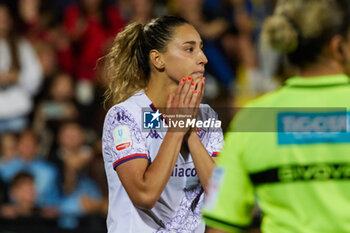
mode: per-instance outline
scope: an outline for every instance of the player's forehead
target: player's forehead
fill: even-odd
[[[192,25],[188,24],[183,24],[183,25],[175,27],[173,33],[172,39],[169,43],[181,45],[188,44],[202,44],[202,40],[198,32]]]

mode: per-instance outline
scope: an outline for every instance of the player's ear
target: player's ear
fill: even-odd
[[[164,63],[162,54],[158,51],[154,49],[150,51],[150,60],[154,67],[160,70],[160,69],[164,69],[165,65],[165,63]]]
[[[344,51],[343,47],[344,41],[343,37],[339,35],[337,35],[332,38],[329,45],[330,51],[332,55],[336,60],[340,61],[344,61],[345,57]]]

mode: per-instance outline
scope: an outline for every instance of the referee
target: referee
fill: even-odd
[[[226,232],[241,232],[248,228],[252,220],[252,209],[256,200],[263,213],[261,232],[266,233],[350,233],[350,139],[348,114],[350,106],[350,87],[349,83],[350,65],[350,0],[280,0],[273,15],[264,24],[262,36],[272,47],[286,55],[290,63],[294,67],[296,75],[288,79],[285,86],[252,102],[235,117],[226,136],[224,150],[220,153],[203,210],[203,217],[208,227],[207,232],[211,233]]]

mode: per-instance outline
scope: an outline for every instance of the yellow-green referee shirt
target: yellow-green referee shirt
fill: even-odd
[[[350,107],[350,89],[349,78],[344,75],[331,75],[327,76],[308,78],[295,77],[289,79],[284,87],[277,91],[264,96],[252,102],[238,113],[225,137],[225,145],[219,156],[210,187],[203,209],[203,218],[208,226],[230,232],[237,232],[248,227],[252,219],[252,208],[256,199],[263,213],[263,217],[261,229],[263,233],[350,233],[350,139],[348,114]]]

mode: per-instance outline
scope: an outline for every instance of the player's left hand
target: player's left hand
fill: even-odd
[[[198,97],[197,100],[193,102],[193,106],[189,106],[196,109],[194,117],[196,119],[198,117],[200,102],[201,104],[204,95],[205,83],[205,77],[203,77],[195,84],[194,89],[194,91],[199,95],[199,99]]]

